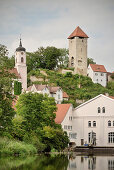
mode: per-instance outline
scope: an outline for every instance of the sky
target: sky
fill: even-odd
[[[68,37],[75,29],[78,25],[89,37],[88,42],[88,57],[93,59],[98,64],[104,65],[107,71],[110,72],[114,71],[114,0],[0,0],[0,44],[7,46],[9,52],[9,56],[13,55],[16,49],[19,45],[20,33],[21,35],[23,47],[24,46],[28,52],[34,52],[40,47],[54,46],[58,48],[68,48]]]

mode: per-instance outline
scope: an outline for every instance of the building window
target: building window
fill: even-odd
[[[113,122],[113,127],[114,125],[114,120]]]
[[[67,129],[67,125],[64,125],[64,129]]]
[[[69,120],[73,121],[72,120],[72,116],[69,116]]]
[[[93,121],[93,127],[96,127],[96,121]]]
[[[102,74],[101,72],[101,76],[104,76],[103,72]]]
[[[102,108],[102,113],[105,113],[105,107]]]
[[[108,132],[108,143],[114,143],[114,132],[110,132],[109,134]]]
[[[23,52],[21,52],[21,55],[23,55]]]
[[[88,127],[91,127],[91,121],[88,121]]]
[[[60,99],[60,94],[58,94],[58,99]]]
[[[108,160],[108,170],[113,170],[114,168],[114,160]]]
[[[71,130],[72,130],[72,126],[68,126],[68,129]]]
[[[71,66],[74,66],[74,57],[72,55],[71,62]]]
[[[21,61],[23,64],[24,60],[23,57],[21,57]]]
[[[93,132],[88,133],[88,143],[90,143],[94,145],[96,145],[96,133],[92,131]]]
[[[98,113],[102,112],[101,111],[100,107],[98,107]]]
[[[69,133],[69,138],[76,139],[77,135],[76,133]]]
[[[111,121],[109,119],[108,124],[109,128],[111,125]]]
[[[95,73],[95,76],[98,76],[98,73]]]

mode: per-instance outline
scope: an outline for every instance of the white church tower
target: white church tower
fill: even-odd
[[[22,92],[24,92],[27,88],[27,73],[26,58],[26,50],[23,46],[22,48],[22,43],[20,38],[20,43],[18,48],[16,48],[15,55],[15,67],[20,75],[21,76],[22,88]]]
[[[74,74],[78,74],[86,76],[87,74],[87,41],[89,37],[83,32],[79,26],[72,32],[72,34],[68,37],[69,41],[69,67],[73,67],[74,69]]]

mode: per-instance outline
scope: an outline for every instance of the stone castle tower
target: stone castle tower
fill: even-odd
[[[73,67],[74,69],[74,74],[78,74],[86,76],[87,74],[87,41],[89,37],[83,32],[79,26],[72,32],[72,34],[68,37],[69,41],[69,67]]]
[[[20,43],[18,48],[16,48],[15,55],[15,67],[20,75],[21,76],[22,88],[22,92],[24,92],[27,88],[27,73],[26,58],[26,50],[23,46],[22,48],[22,43],[20,38]]]

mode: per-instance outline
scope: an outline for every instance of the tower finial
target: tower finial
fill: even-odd
[[[20,45],[18,46],[22,47],[21,37],[21,33],[20,35]]]

